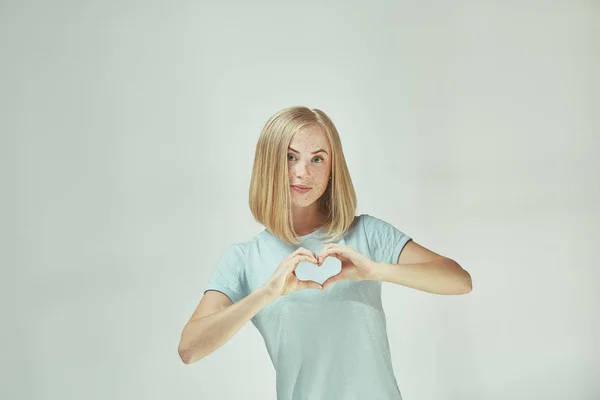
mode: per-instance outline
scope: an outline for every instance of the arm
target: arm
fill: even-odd
[[[398,284],[419,290],[435,294],[448,295],[466,294],[472,291],[471,275],[465,270],[455,261],[446,257],[442,257],[432,260],[423,262],[390,264],[382,262],[376,263],[377,280]]]
[[[263,287],[261,287],[239,301],[228,306],[221,307],[218,311],[202,316],[193,316],[183,330],[178,350],[180,357],[185,364],[193,363],[205,357],[223,345],[263,308],[276,298]]]
[[[454,260],[436,253],[410,239],[402,250],[395,264],[391,264],[383,262],[376,263],[375,269],[378,280],[402,285],[419,290],[435,294],[449,295],[466,294],[472,292],[472,280],[470,274],[465,270]]]

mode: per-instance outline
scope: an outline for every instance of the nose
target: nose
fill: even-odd
[[[296,178],[300,179],[306,176],[307,169],[303,163],[299,162],[293,167],[293,171],[292,172],[296,177]]]

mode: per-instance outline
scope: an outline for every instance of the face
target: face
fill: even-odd
[[[298,207],[305,207],[312,204],[321,197],[330,182],[331,168],[331,149],[326,135],[320,129],[313,127],[307,127],[299,131],[292,137],[287,156],[288,161],[289,181],[291,194],[292,204]],[[302,191],[294,189],[293,185],[302,185],[310,187],[311,189]]]

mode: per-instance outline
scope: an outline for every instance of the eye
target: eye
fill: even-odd
[[[318,156],[317,156],[312,160],[317,159],[321,160],[319,162],[319,163],[323,163],[321,162],[325,160],[322,157]],[[290,157],[295,158],[293,154],[289,153],[288,154],[288,161],[290,161]]]

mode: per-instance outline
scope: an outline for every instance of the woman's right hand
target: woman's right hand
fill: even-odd
[[[317,282],[309,280],[307,281],[299,280],[294,272],[301,261],[307,261],[312,262],[318,266],[318,262],[313,252],[305,248],[301,247],[283,259],[278,267],[269,279],[264,285],[265,288],[269,294],[275,297],[279,297],[303,289],[322,289],[322,285]]]

